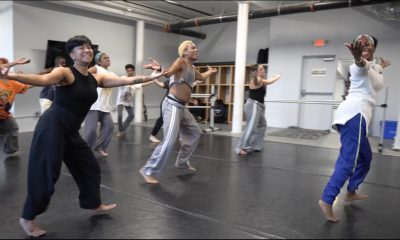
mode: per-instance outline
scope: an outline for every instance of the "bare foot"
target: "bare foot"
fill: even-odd
[[[154,143],[160,143],[160,140],[155,137],[156,136],[150,135],[149,140]]]
[[[116,204],[112,204],[106,205],[102,204],[97,208],[96,207],[95,211],[98,212],[108,211],[116,207]]]
[[[42,236],[46,234],[46,231],[45,231],[38,227],[34,221],[32,220],[27,220],[23,218],[21,218],[20,217],[19,222],[24,231],[30,236],[34,237],[38,237]]]
[[[360,200],[364,200],[368,198],[368,195],[359,194],[350,192],[347,192],[346,197],[345,195],[345,200],[346,202],[350,202]]]
[[[328,204],[321,200],[319,200],[319,205],[323,212],[325,216],[328,221],[336,222],[340,221],[338,220],[340,219],[333,214],[332,205]]]
[[[245,150],[241,149],[239,153],[239,155],[248,155],[248,154]]]
[[[157,184],[160,182],[152,176],[149,176],[145,175],[144,171],[143,169],[139,169],[141,170],[139,171],[142,176],[144,179],[146,183],[153,184]]]
[[[189,164],[188,165],[188,170],[195,172],[198,170]]]
[[[125,132],[118,132],[116,135],[116,137],[121,137],[125,135]]]
[[[104,157],[107,157],[108,155],[108,153],[103,150],[99,150],[100,155]]]
[[[181,169],[187,170],[195,172],[198,170],[192,166],[191,166],[190,162],[189,164],[187,161],[185,165],[182,165],[177,162],[176,161],[175,166],[176,168]]]

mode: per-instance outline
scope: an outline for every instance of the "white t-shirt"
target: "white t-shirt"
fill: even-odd
[[[126,106],[133,107],[133,103],[135,91],[141,89],[143,85],[141,84],[136,84],[134,85],[129,85],[121,86],[118,88],[117,105],[122,105]],[[127,76],[122,76],[125,77]]]
[[[112,88],[102,88],[98,87],[97,89],[98,97],[97,101],[91,106],[90,110],[95,110],[103,112],[110,112],[113,108],[111,102],[112,92]],[[105,73],[112,74],[116,76],[118,76],[113,72],[108,70],[100,66],[96,65],[95,67],[97,68],[97,73]]]
[[[361,113],[366,122],[367,132],[368,134],[368,127],[371,119],[377,93],[384,87],[384,79],[382,74],[383,68],[378,64],[371,62],[366,62],[365,67],[359,67],[355,64],[350,65],[350,79],[351,83],[348,96],[347,96],[345,101],[340,104],[337,110],[334,123],[332,127],[337,130],[336,124],[344,125],[348,121],[358,114]]]

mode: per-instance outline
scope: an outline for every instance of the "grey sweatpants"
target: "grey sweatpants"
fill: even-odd
[[[181,147],[176,160],[175,165],[178,168],[189,168],[190,166],[189,159],[198,144],[201,134],[201,130],[193,116],[184,105],[180,104],[173,100],[165,98],[162,105],[162,109],[164,125],[163,124],[164,137],[160,144],[156,147],[151,156],[143,168],[144,174],[149,176],[152,175],[156,175],[160,173],[163,167],[170,156],[179,132],[181,140]]]
[[[16,152],[19,150],[18,137],[18,132],[19,128],[17,123],[15,119],[11,116],[8,119],[0,120],[0,141],[4,141],[3,151],[7,154],[11,154]]]
[[[239,153],[241,149],[243,149],[249,152],[253,151],[253,150],[257,151],[261,151],[264,143],[263,139],[266,131],[267,125],[265,117],[265,109],[264,105],[254,100],[249,98],[246,102],[244,109],[247,121],[247,125],[235,149],[236,153],[240,154]]]
[[[128,127],[134,118],[134,116],[133,107],[127,106],[121,104],[117,106],[118,114],[118,126],[119,132],[125,132],[125,131]],[[123,108],[125,108],[128,114],[128,115],[124,122],[123,120]]]
[[[85,119],[84,126],[84,139],[93,150],[106,150],[112,138],[113,131],[114,125],[111,115],[111,113],[107,112],[103,112],[96,110],[90,110]],[[97,139],[97,130],[98,122],[100,122],[100,135]]]

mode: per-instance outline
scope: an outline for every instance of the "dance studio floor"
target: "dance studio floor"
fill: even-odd
[[[77,186],[64,166],[49,208],[46,213],[37,218],[38,223],[49,232],[45,238],[233,238],[396,238],[400,238],[399,218],[400,214],[400,157],[375,154],[370,174],[360,189],[363,193],[370,194],[367,201],[348,204],[343,201],[343,190],[334,208],[342,219],[337,223],[330,223],[325,221],[317,203],[333,168],[339,150],[334,149],[266,141],[264,151],[243,157],[236,156],[233,151],[238,138],[219,135],[203,134],[199,145],[193,155],[191,163],[199,170],[196,174],[173,168],[174,160],[177,154],[177,147],[160,178],[161,184],[153,186],[144,183],[138,172],[155,147],[147,141],[151,128],[134,125],[123,140],[114,137],[109,148],[109,158],[98,158],[102,171],[102,196],[104,203],[117,203],[118,207],[108,214],[98,214],[79,208]],[[26,172],[29,149],[32,133],[20,133],[21,157],[6,157],[2,152],[0,158],[0,238],[26,238],[25,233],[19,228],[18,222],[26,191]]]

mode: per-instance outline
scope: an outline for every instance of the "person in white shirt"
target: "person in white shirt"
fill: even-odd
[[[98,94],[98,98],[96,102],[91,106],[90,110],[85,119],[84,124],[84,139],[93,150],[99,152],[101,156],[106,157],[108,156],[106,149],[111,141],[114,127],[114,123],[111,116],[112,105],[111,102],[113,88],[104,88],[98,87],[97,90]],[[108,70],[108,68],[110,65],[110,60],[109,56],[105,53],[98,52],[95,56],[95,61],[96,65],[90,68],[89,72],[93,74],[107,74],[117,76],[116,74]],[[97,136],[97,126],[100,121],[100,135],[98,140]]]
[[[125,86],[120,86],[118,89],[117,103],[118,115],[118,127],[119,132],[117,133],[117,137],[120,137],[126,134],[126,130],[129,125],[134,118],[133,105],[133,100],[135,91],[153,83],[153,81],[142,84],[140,84]],[[126,72],[128,77],[135,76],[135,66],[131,64],[127,64],[125,67]],[[124,122],[122,121],[123,117],[123,110],[124,106],[128,114],[128,115]]]
[[[384,85],[384,81],[382,73],[384,68],[390,65],[390,61],[381,58],[381,63],[377,64],[373,62],[373,56],[378,43],[377,39],[368,35],[359,35],[351,44],[347,43],[345,44],[354,57],[355,63],[350,66],[350,86],[349,93],[345,101],[341,103],[337,110],[334,122],[332,127],[339,132],[342,145],[340,150],[340,154],[336,163],[334,172],[326,186],[319,204],[325,216],[328,221],[336,222],[340,219],[333,213],[332,206],[341,189],[345,183],[348,178],[349,180],[345,201],[349,202],[357,200],[364,200],[369,196],[356,193],[356,191],[367,175],[369,171],[372,158],[372,153],[368,138],[368,128],[371,118],[376,96]]]

